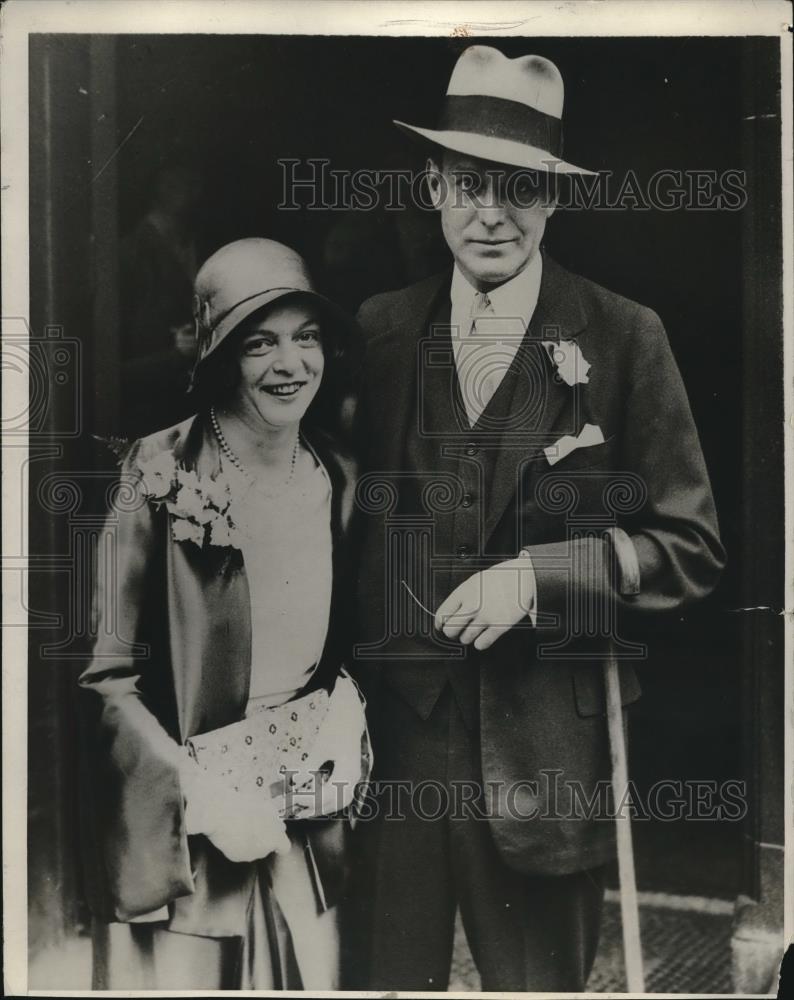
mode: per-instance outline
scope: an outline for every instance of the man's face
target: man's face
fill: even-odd
[[[481,291],[502,284],[523,270],[539,248],[546,224],[555,207],[543,174],[445,150],[441,166],[433,159],[427,160],[428,182],[434,204],[440,211],[444,236],[461,270],[470,282]]]

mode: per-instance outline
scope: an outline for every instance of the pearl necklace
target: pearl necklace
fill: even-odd
[[[221,450],[230,463],[251,482],[254,482],[251,476],[246,470],[237,456],[231,448],[220,427],[215,410],[213,405],[210,409],[210,417],[213,430]],[[300,434],[296,438],[292,456],[289,476],[282,486],[282,490],[286,490],[291,484],[294,478],[300,443]]]

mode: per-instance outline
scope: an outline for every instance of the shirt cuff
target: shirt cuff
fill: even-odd
[[[530,605],[527,613],[533,627],[537,627],[537,617],[538,613],[537,604],[537,590],[536,577],[530,553],[528,549],[522,549],[518,555],[527,565],[523,568],[528,575],[531,596]]]

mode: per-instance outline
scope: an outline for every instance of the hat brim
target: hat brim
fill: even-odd
[[[357,337],[359,329],[354,319],[340,306],[320,293],[302,288],[282,288],[266,290],[239,303],[218,322],[214,329],[210,348],[194,365],[194,372],[216,353],[221,346],[228,341],[229,336],[248,318],[261,309],[283,299],[300,298],[307,300],[319,308],[324,317],[331,320],[337,332],[354,341]],[[190,391],[195,380],[191,377]]]
[[[413,138],[419,137],[430,143],[461,153],[473,156],[477,158],[530,170],[543,170],[557,174],[573,174],[594,175],[598,173],[575,165],[539,148],[512,140],[474,133],[458,131],[442,131],[423,128],[394,120],[394,124]]]

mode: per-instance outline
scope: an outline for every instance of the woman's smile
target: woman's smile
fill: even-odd
[[[306,381],[292,381],[283,383],[265,384],[261,386],[262,390],[273,396],[278,398],[289,399],[293,398],[307,383]]]

